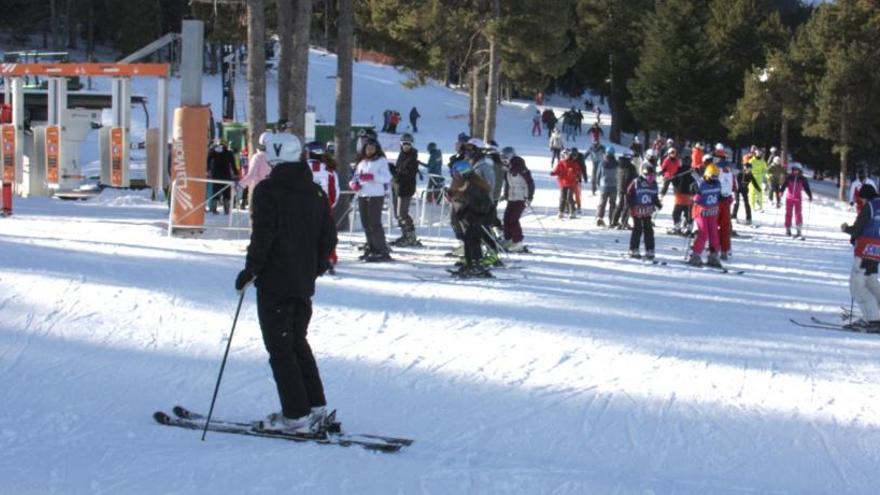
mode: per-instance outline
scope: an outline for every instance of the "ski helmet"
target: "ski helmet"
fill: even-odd
[[[710,164],[706,166],[704,173],[704,178],[708,179],[713,178],[717,178],[720,173],[718,166],[714,164]]]
[[[436,143],[432,142],[429,142],[427,146],[427,150],[430,152],[435,150],[437,147]]]
[[[414,139],[412,135],[413,134],[405,133],[400,138],[401,145],[408,144],[412,145],[414,143]]]
[[[319,155],[323,155],[325,151],[325,147],[323,143],[316,141],[311,141],[306,144],[306,148],[310,154]]]
[[[452,170],[453,174],[455,174],[463,176],[467,175],[473,171],[470,163],[465,160],[458,160],[452,164]]]
[[[514,148],[510,146],[503,147],[500,153],[501,159],[504,161],[509,161],[516,154]]]
[[[803,167],[800,163],[796,162],[794,162],[790,164],[790,168],[792,171],[797,170],[801,172],[803,171]]]
[[[301,161],[302,147],[298,137],[289,133],[277,133],[266,136],[266,149],[269,164],[274,166],[280,163],[295,162]]]

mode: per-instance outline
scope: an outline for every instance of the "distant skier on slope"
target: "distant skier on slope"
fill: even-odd
[[[286,132],[267,136],[266,147],[273,170],[268,177],[256,186],[253,197],[253,228],[244,269],[237,276],[234,287],[241,292],[253,280],[257,289],[257,304],[259,321],[282,408],[281,412],[269,414],[262,427],[293,433],[312,433],[321,427],[326,415],[326,399],[316,362],[306,337],[312,310],[311,298],[315,290],[315,279],[328,269],[327,259],[337,240],[335,226],[331,218],[329,202],[321,188],[312,181],[312,174],[304,159],[302,147],[297,137]]]
[[[812,194],[810,188],[809,183],[802,173],[802,166],[798,163],[791,164],[791,171],[782,184],[780,192],[785,194],[785,221],[786,235],[791,237],[792,213],[794,213],[795,226],[796,230],[795,237],[801,237],[803,220],[802,213],[802,193],[806,193],[809,201],[812,202]]]

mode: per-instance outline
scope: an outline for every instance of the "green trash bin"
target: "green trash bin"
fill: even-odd
[[[221,125],[221,138],[227,142],[230,149],[234,149],[240,151],[244,149],[247,145],[248,139],[248,123],[228,122],[223,122]]]
[[[326,143],[335,139],[335,124],[317,123],[315,126],[315,140],[322,143]],[[350,151],[353,153],[357,153],[357,143],[358,135],[361,130],[374,129],[374,125],[352,124],[350,132]]]

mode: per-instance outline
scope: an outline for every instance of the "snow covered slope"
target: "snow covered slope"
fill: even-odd
[[[445,277],[445,249],[453,245],[448,230],[421,231],[428,249],[395,251],[395,264],[360,265],[347,234],[341,236],[339,276],[320,278],[310,333],[329,399],[348,429],[415,438],[416,444],[397,454],[213,434],[202,444],[196,432],[159,427],[149,415],[178,403],[206,410],[237,301],[232,281],[242,265],[246,240],[166,238],[164,206],[135,195],[106,195],[89,202],[19,199],[14,216],[0,223],[0,493],[557,493],[877,493],[880,488],[880,337],[793,327],[788,318],[807,319],[811,313],[832,321],[848,300],[849,245],[836,226],[854,216],[824,198],[805,208],[807,241],[795,241],[783,236],[779,210],[756,214],[757,228],[739,228],[748,239],[735,240],[731,267],[747,271],[743,276],[681,266],[683,239],[658,234],[658,253],[668,266],[653,266],[621,258],[629,233],[594,228],[595,197],[585,195],[584,218],[558,221],[553,211],[557,190],[547,175],[544,141],[527,137],[530,113],[504,109],[501,141],[523,150],[540,186],[534,211],[523,218],[527,241],[535,254],[512,257],[493,281],[453,282]],[[250,292],[239,320],[215,415],[223,418],[254,419],[279,408]],[[356,119],[381,112],[384,99],[416,102],[425,118],[425,137],[449,143],[464,123],[446,117],[444,107],[464,102],[464,97],[433,86],[417,97],[397,85],[395,70],[358,64],[356,84],[376,83],[357,103]],[[658,219],[658,232],[669,226],[670,200]]]

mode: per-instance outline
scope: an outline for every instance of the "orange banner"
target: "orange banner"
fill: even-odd
[[[91,63],[67,63],[49,64],[29,63],[25,64],[9,63],[0,64],[0,77],[18,77],[35,75],[63,77],[88,76],[135,77],[169,77],[171,67],[167,64],[113,64]]]
[[[123,134],[124,130],[118,127],[110,128],[110,185],[113,187],[123,187],[123,159],[124,147]]]
[[[172,212],[172,222],[176,225],[191,227],[200,227],[204,225],[206,190],[206,183],[198,181],[188,179],[204,179],[206,175],[208,132],[210,113],[208,105],[175,108],[173,123],[171,156],[172,160],[171,179],[176,182],[174,193],[174,202],[171,206]]]
[[[16,144],[15,139],[16,137],[15,126],[11,124],[2,125],[2,131],[0,131],[0,135],[2,135],[2,154],[3,182],[10,183],[15,182],[15,154]]]
[[[46,166],[47,185],[51,186],[57,186],[59,182],[60,144],[60,130],[58,126],[47,126],[45,132]]]

